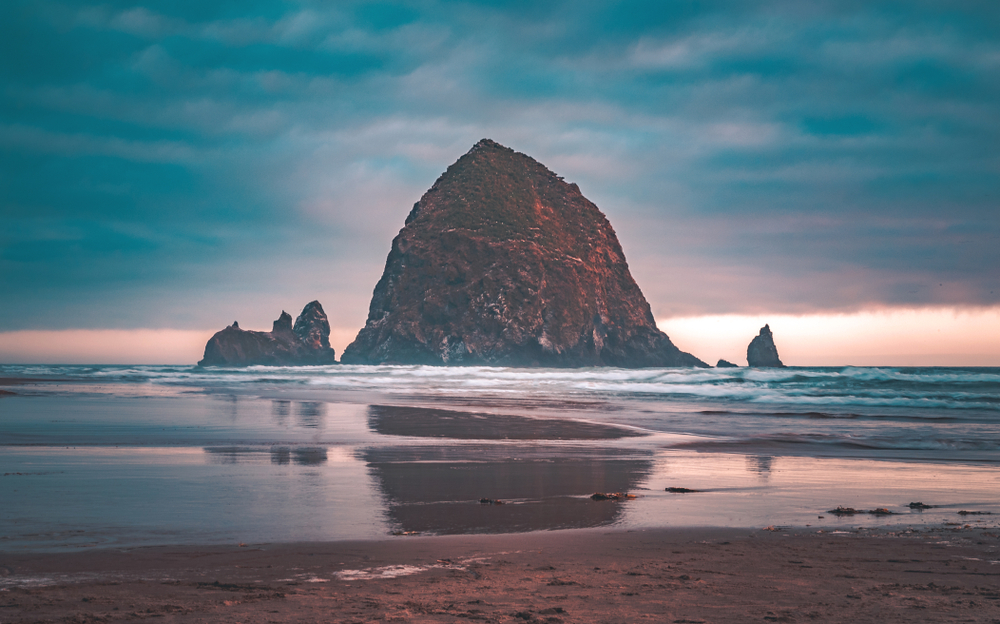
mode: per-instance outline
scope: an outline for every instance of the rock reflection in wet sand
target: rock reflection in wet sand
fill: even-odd
[[[269,462],[275,465],[287,465],[291,464],[307,466],[314,466],[326,463],[328,459],[328,450],[324,447],[298,447],[277,446],[273,447],[207,447],[203,449],[208,456],[211,463],[220,464],[256,464]]]
[[[287,418],[290,415],[291,401],[287,400],[272,400],[272,413],[275,419],[275,422],[280,426],[285,426]]]
[[[747,470],[756,474],[763,480],[766,481],[770,475],[774,458],[770,456],[754,455],[746,455],[746,462]]]
[[[389,523],[402,530],[443,534],[476,533],[502,533],[601,526],[616,523],[626,502],[593,501],[588,497],[595,492],[635,490],[652,471],[652,456],[634,451],[618,452],[591,448],[497,447],[473,445],[462,447],[371,448],[359,453],[385,498]],[[504,505],[486,505],[478,503],[481,498],[503,500]]]
[[[322,402],[301,401],[296,404],[297,410],[297,414],[300,426],[308,428],[320,428],[326,415],[327,404]]]

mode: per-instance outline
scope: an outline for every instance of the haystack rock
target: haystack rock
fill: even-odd
[[[414,206],[392,244],[383,275],[375,287],[366,324],[342,355],[343,363],[581,367],[588,366],[651,367],[708,366],[696,357],[679,350],[655,324],[651,309],[631,275],[616,234],[602,212],[582,195],[577,185],[568,183],[532,158],[484,138],[447,170]]]
[[[317,300],[306,305],[293,325],[291,316],[283,311],[269,332],[242,330],[236,322],[215,334],[206,345],[204,357],[197,365],[201,366],[241,366],[264,365],[281,366],[320,365],[336,363],[335,354],[329,343],[330,325],[321,305]]]
[[[780,361],[771,331],[768,325],[766,324],[748,346],[747,353],[748,366],[753,367],[784,367],[784,364]]]

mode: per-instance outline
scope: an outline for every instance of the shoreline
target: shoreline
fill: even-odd
[[[689,527],[641,530],[590,529],[495,535],[408,536],[359,541],[197,546],[160,546],[61,553],[0,552],[0,618],[5,622],[88,621],[132,621],[153,617],[170,622],[423,621],[556,622],[654,621],[685,622],[804,621],[908,622],[919,619],[989,622],[1000,618],[1000,529],[953,527],[906,530],[789,528],[749,529]]]
[[[426,535],[496,535],[565,530],[655,530],[659,528],[782,526],[838,530],[866,527],[893,531],[969,525],[991,531],[1000,525],[1000,512],[995,496],[998,475],[991,467],[924,463],[663,451],[653,454],[616,449],[601,441],[584,446],[495,443],[359,446],[273,445],[205,447],[8,447],[0,466],[0,497],[11,505],[0,521],[0,550],[70,552],[78,549],[129,548],[158,544],[280,543],[295,540],[316,542],[389,538],[396,531]],[[637,498],[623,501],[592,500],[594,492],[629,492]],[[836,514],[837,507],[856,509],[857,515]],[[505,501],[505,505],[483,505],[482,499]]]

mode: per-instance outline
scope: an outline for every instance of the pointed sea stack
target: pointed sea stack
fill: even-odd
[[[215,334],[206,345],[204,357],[197,365],[201,366],[230,366],[237,367],[257,365],[288,366],[336,364],[335,354],[329,343],[330,326],[322,307],[317,300],[307,304],[293,325],[291,316],[283,311],[269,332],[242,330],[236,322]]]
[[[485,138],[451,166],[414,206],[392,244],[383,275],[375,287],[366,324],[342,355],[343,363],[581,367],[590,366],[650,367],[707,366],[704,362],[678,349],[656,326],[649,305],[631,275],[619,242],[605,215],[581,194],[577,184],[570,184],[533,159]]]
[[[767,323],[760,331],[758,336],[754,338],[748,346],[747,353],[748,366],[752,367],[776,367],[778,368],[786,366],[780,361],[771,331]]]

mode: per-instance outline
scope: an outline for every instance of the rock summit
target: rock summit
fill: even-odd
[[[326,315],[319,301],[313,301],[306,305],[293,324],[290,315],[283,311],[269,332],[242,330],[236,322],[213,335],[206,345],[204,357],[197,365],[201,366],[239,366],[266,365],[279,366],[320,365],[336,363],[335,354],[329,343],[330,326]]]
[[[769,325],[766,324],[748,346],[747,351],[747,358],[749,367],[784,367],[784,365],[780,360],[778,354]]]
[[[372,364],[491,365],[573,367],[598,366],[642,367],[707,366],[704,362],[678,349],[656,325],[648,303],[631,275],[620,244],[606,216],[573,185],[531,158],[485,138],[446,170],[414,206],[392,244],[383,273],[374,290],[365,327],[343,353],[342,362]]]

